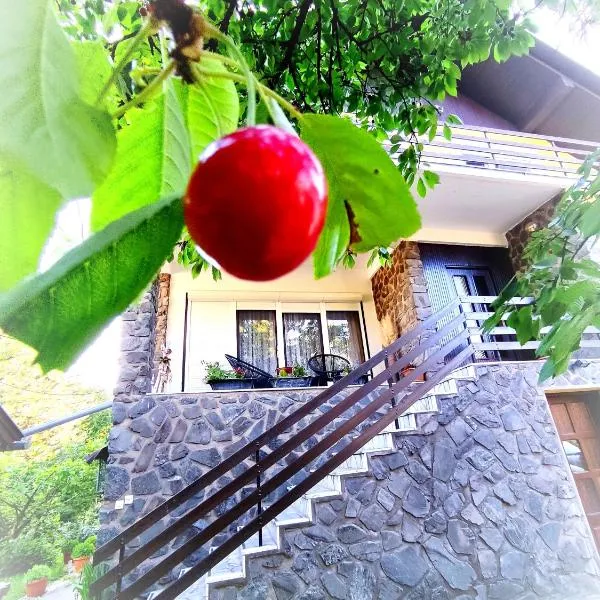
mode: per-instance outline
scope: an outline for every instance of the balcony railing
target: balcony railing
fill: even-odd
[[[485,321],[494,314],[491,310],[490,305],[496,298],[495,296],[465,296],[460,298],[461,307],[465,316],[466,326],[469,331],[469,339],[474,351],[474,360],[512,359],[524,359],[523,351],[528,352],[529,358],[533,358],[532,352],[540,346],[540,341],[531,341],[522,345],[517,341],[515,329],[506,325],[504,321],[487,333],[483,333],[482,326]],[[598,349],[591,351],[596,355],[600,355],[600,329],[593,327],[587,327],[584,332],[580,347],[587,349]],[[510,302],[515,305],[528,305],[533,301],[529,298],[515,298]],[[544,334],[550,331],[551,327],[543,327],[540,331]]]
[[[419,139],[423,144],[422,163],[427,166],[437,167],[442,166],[478,168],[482,170],[507,172],[547,177],[576,179],[578,168],[588,154],[597,148],[600,144],[595,142],[548,136],[471,126],[451,126],[452,136],[450,141],[444,137],[442,127],[438,128],[438,134],[430,141],[426,138]]]

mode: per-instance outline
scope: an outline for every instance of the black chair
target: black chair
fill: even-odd
[[[341,378],[345,371],[351,371],[351,363],[345,358],[339,355],[327,354],[316,354],[308,360],[308,367],[316,374],[318,382],[316,385],[327,385],[327,381],[335,381]]]
[[[234,370],[240,370],[244,372],[244,377],[253,379],[253,388],[273,388],[274,377],[265,371],[249,363],[231,355],[225,354],[226,359]]]

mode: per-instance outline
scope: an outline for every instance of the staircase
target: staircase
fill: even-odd
[[[369,473],[368,455],[394,452],[393,433],[403,430],[399,419],[406,419],[406,411],[417,402],[435,405],[435,395],[456,393],[455,382],[446,378],[473,354],[461,305],[457,301],[430,317],[294,412],[98,549],[94,557],[95,563],[111,560],[118,552],[117,562],[90,587],[94,598],[100,598],[108,589],[110,598],[125,600],[143,596],[153,600],[180,598],[206,598],[210,585],[244,582],[247,562],[249,557],[280,552],[283,529],[312,524],[316,501],[341,497],[343,478]],[[167,554],[170,541],[192,529],[202,529]],[[355,389],[347,388],[377,366],[384,369],[365,384]],[[199,493],[203,494],[195,506],[181,515],[175,511]],[[292,426],[309,415],[313,420],[291,437],[289,431]],[[421,363],[406,375],[400,374],[404,368],[417,362]],[[128,546],[142,534],[146,543]],[[185,568],[182,562],[194,556],[193,566]],[[215,482],[218,487],[207,497],[203,496]],[[429,378],[420,384],[416,381],[427,372]],[[336,404],[326,404],[335,397]],[[214,518],[207,518],[217,508]]]

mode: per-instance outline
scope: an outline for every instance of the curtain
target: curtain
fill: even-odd
[[[357,311],[327,311],[327,324],[331,353],[341,356],[348,359],[353,367],[360,364],[365,361],[359,316]]]
[[[313,313],[283,313],[284,341],[285,356],[286,366],[290,366],[299,365],[308,370],[307,364],[309,359],[316,354],[320,354],[324,353],[322,336],[320,315]]]
[[[238,342],[238,358],[247,362],[275,376],[277,366],[276,341],[276,320],[275,311],[263,310],[237,310]]]

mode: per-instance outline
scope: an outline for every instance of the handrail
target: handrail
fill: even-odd
[[[116,551],[120,550],[120,562],[93,584],[92,591],[95,596],[116,582],[118,599],[125,600],[133,599],[193,552],[227,528],[259,502],[264,495],[273,492],[311,462],[338,443],[353,429],[374,415],[377,410],[394,400],[397,394],[408,390],[418,377],[427,371],[434,371],[448,354],[462,345],[464,349],[448,363],[458,365],[472,350],[467,343],[469,333],[457,298],[442,310],[434,314],[333,385],[244,447],[169,500],[96,551],[95,561],[103,560]],[[201,517],[238,492],[248,483],[274,465],[345,412],[358,406],[360,402],[375,390],[380,392],[375,398],[295,460],[267,479],[261,479],[261,488],[247,496],[155,565],[121,592],[120,585],[123,577]],[[422,334],[433,327],[436,331],[427,340],[406,352],[370,381],[355,390],[271,452],[260,458],[260,448],[351,384],[373,367],[397,353]],[[124,548],[126,544],[196,493],[205,488],[251,455],[258,456],[258,460],[230,482],[193,508],[147,543],[125,557]],[[427,391],[442,381],[440,374],[447,371],[447,365],[415,391],[407,395],[413,400],[407,405],[406,398],[377,422],[393,413],[388,423],[392,421]],[[246,525],[235,536],[218,547],[209,557],[212,562],[223,552],[223,546],[229,548],[228,553],[239,545],[240,533],[245,531],[243,541],[257,531]],[[401,370],[422,355],[424,361],[407,376],[398,376]],[[263,510],[260,522],[268,521],[275,505],[283,507],[273,517],[286,507],[277,503]],[[438,321],[457,308],[460,313],[437,330]],[[174,598],[179,587],[172,585],[157,597]],[[459,327],[460,333],[444,344],[443,339]],[[392,387],[384,387],[385,382],[398,380]],[[203,564],[209,564],[202,560],[194,569]],[[359,437],[365,441],[363,432]]]
[[[182,504],[247,458],[253,455],[257,444],[264,446],[290,427],[348,386],[353,384],[358,378],[364,375],[388,356],[420,336],[430,327],[458,306],[458,300],[454,300],[441,310],[427,318],[416,327],[400,337],[351,372],[306,403],[300,408],[277,423],[271,428],[253,440],[192,483],[113,538],[96,550],[94,557],[96,561],[104,560],[119,549],[124,544],[138,536],[174,509]]]

